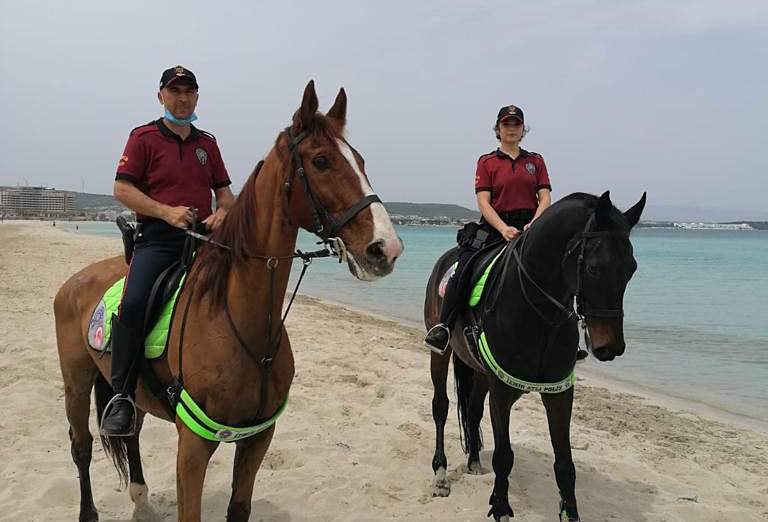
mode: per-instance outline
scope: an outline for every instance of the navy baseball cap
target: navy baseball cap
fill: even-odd
[[[167,69],[163,72],[160,81],[160,89],[166,87],[178,79],[185,78],[189,80],[193,83],[195,89],[199,89],[194,73],[179,64],[177,66]]]
[[[513,105],[509,105],[501,108],[498,113],[496,122],[498,123],[505,119],[512,117],[518,119],[522,123],[524,123],[524,113],[520,108]]]

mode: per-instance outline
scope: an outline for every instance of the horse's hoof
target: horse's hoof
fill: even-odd
[[[447,474],[445,468],[439,468],[435,473],[432,496],[435,497],[448,497],[450,493],[450,482],[448,481]]]
[[[489,501],[491,507],[486,516],[493,516],[494,520],[498,522],[501,521],[509,521],[511,517],[514,517],[514,513],[507,498],[498,498],[493,492]]]
[[[467,464],[467,473],[473,475],[481,475],[486,474],[486,470],[481,465],[480,461],[474,461]]]
[[[575,507],[567,508],[562,500],[560,504],[560,509],[559,518],[560,522],[580,522],[580,518]]]
[[[98,522],[99,516],[98,518],[98,513],[94,508],[83,511],[81,511],[78,520],[80,522]]]

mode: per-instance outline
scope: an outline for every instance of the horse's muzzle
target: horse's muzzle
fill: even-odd
[[[623,335],[623,322],[619,319],[605,319],[587,318],[587,324],[591,340],[591,350],[594,356],[601,362],[611,361],[625,352],[625,343]]]
[[[393,271],[395,262],[403,251],[403,245],[402,240],[396,236],[394,238],[388,239],[377,239],[368,244],[365,249],[365,260],[364,264],[366,270],[379,277],[387,275]]]
[[[601,346],[592,346],[592,353],[599,361],[604,362],[611,361],[625,352],[625,343],[623,342]]]

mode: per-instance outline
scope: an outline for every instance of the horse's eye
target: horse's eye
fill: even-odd
[[[586,266],[586,270],[589,275],[593,277],[597,277],[599,272],[597,266],[591,264],[587,264]]]
[[[330,163],[328,159],[324,156],[318,156],[314,158],[313,157],[312,162],[315,167],[320,170],[326,170],[330,168]]]

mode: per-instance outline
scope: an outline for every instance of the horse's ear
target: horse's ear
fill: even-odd
[[[643,211],[646,203],[646,192],[644,192],[642,196],[638,202],[632,207],[623,214],[627,220],[629,224],[630,228],[634,227],[638,222]]]
[[[339,92],[331,109],[327,112],[326,116],[340,121],[343,127],[346,122],[347,98],[344,88],[341,88]]]
[[[610,199],[610,191],[605,191],[598,200],[596,209],[595,210],[595,215],[599,229],[605,228],[609,222],[609,216],[613,205]]]
[[[294,114],[293,121],[293,128],[294,132],[298,132],[303,129],[307,128],[312,120],[314,118],[319,106],[314,84],[314,80],[310,80],[305,89],[301,105],[297,112]]]

